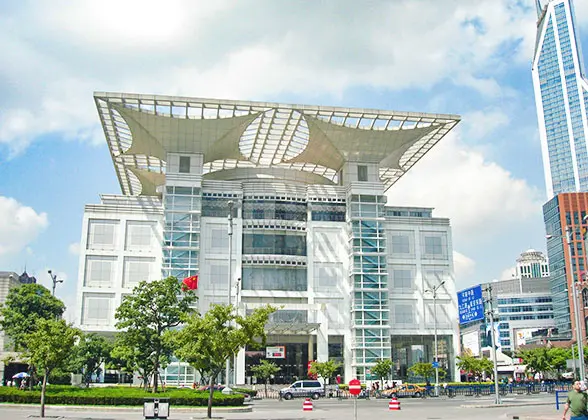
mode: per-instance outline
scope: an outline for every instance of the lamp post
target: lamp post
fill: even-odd
[[[435,396],[439,396],[439,372],[438,349],[437,326],[437,291],[442,287],[446,280],[442,280],[438,285],[424,291],[433,293],[433,307],[434,316],[433,314],[434,322],[434,350],[435,372]]]
[[[58,283],[63,283],[63,279],[57,279],[57,275],[52,273],[52,270],[48,270],[48,273],[52,281],[52,296],[55,296],[55,291],[57,282]]]
[[[572,245],[572,226],[566,226],[566,233],[565,238],[568,246],[569,258],[569,262],[566,266],[566,271],[569,271],[571,278],[572,296],[572,300],[574,316],[574,322],[576,333],[576,338],[578,350],[580,380],[585,380],[585,370],[583,344],[583,340],[580,319],[578,297],[578,285],[575,281],[574,271],[571,259],[573,250]],[[551,239],[558,236],[550,235],[546,235],[546,239]],[[586,215],[583,219],[584,224],[587,220],[587,216]]]
[[[228,283],[227,294],[228,292],[228,305],[231,306],[231,298],[232,276],[232,246],[233,224],[233,207],[234,203],[231,199],[228,203],[228,243]],[[230,384],[230,358],[227,358],[225,369],[225,375],[226,387],[229,388]]]
[[[495,315],[493,305],[492,287],[490,284],[485,290],[488,294],[487,302],[489,306],[487,314],[490,318],[491,338],[491,351],[493,362],[494,389],[495,393],[495,404],[501,404],[499,392],[498,377],[497,352],[497,346],[498,338],[496,335],[496,331],[494,327]]]

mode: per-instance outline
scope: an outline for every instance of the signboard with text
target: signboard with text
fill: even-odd
[[[459,324],[464,324],[475,321],[484,319],[484,300],[482,294],[482,289],[480,285],[471,288],[459,291],[457,296],[458,298]]]
[[[271,359],[281,359],[285,358],[285,353],[286,351],[285,346],[274,346],[272,347],[266,347],[266,358]]]

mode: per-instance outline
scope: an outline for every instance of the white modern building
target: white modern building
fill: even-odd
[[[516,261],[516,278],[532,278],[549,277],[549,266],[547,258],[541,251],[537,251],[533,249],[530,249],[520,254]]]
[[[456,376],[455,359],[458,338],[450,220],[433,217],[431,209],[395,207],[386,201],[389,188],[460,121],[458,116],[359,109],[96,92],[95,100],[123,195],[102,195],[100,204],[86,206],[83,223],[79,275],[77,324],[84,330],[113,334],[115,308],[140,280],[153,280],[172,275],[180,279],[199,274],[198,307],[204,313],[212,304],[232,302],[244,313],[266,303],[281,306],[267,326],[269,352],[245,348],[236,359],[236,383],[245,383],[251,376],[250,367],[269,355],[282,367],[279,382],[306,377],[308,361],[342,360],[344,379],[369,377],[369,369],[378,359],[392,358],[397,376],[406,378],[408,366],[420,361],[432,361],[435,323],[439,337],[438,358],[452,376]],[[164,381],[191,383],[195,378],[192,369],[176,362],[164,371]],[[433,308],[433,295],[424,291],[444,281]],[[232,241],[229,248],[229,225]]]
[[[588,81],[585,76],[579,36],[575,32],[575,18],[572,0],[536,0],[538,17],[536,42],[532,70],[547,192],[549,199],[560,193],[567,192],[588,192],[588,147],[587,143],[588,123],[587,113],[588,99]]]

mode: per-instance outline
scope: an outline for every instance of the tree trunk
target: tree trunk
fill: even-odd
[[[43,379],[41,394],[41,402],[40,417],[43,418],[45,417],[45,397],[47,381],[48,376],[48,372],[45,372]]]
[[[268,398],[268,394],[267,387],[269,380],[269,378],[266,378],[265,385],[265,397]]]
[[[156,393],[158,389],[159,365],[159,355],[160,353],[158,348],[154,356],[154,364],[153,369],[154,367],[153,378],[153,393]]]
[[[207,418],[211,419],[212,417],[212,404],[214,388],[213,387],[213,381],[214,375],[211,375],[210,379],[209,380],[209,394],[207,410]]]

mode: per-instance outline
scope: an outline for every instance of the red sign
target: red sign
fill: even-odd
[[[352,379],[349,383],[349,390],[350,394],[356,396],[360,394],[361,392],[361,382],[357,379]]]

